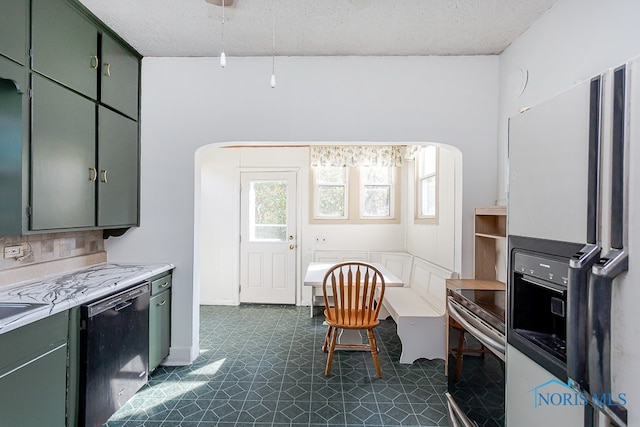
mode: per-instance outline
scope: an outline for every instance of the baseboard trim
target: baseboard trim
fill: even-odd
[[[199,354],[199,347],[171,347],[169,356],[160,364],[167,366],[181,366],[190,365],[196,359]]]

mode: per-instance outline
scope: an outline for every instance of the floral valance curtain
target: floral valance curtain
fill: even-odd
[[[363,146],[310,146],[310,160],[311,166],[322,166],[347,167],[370,166],[397,167],[402,166],[402,160],[403,146],[395,145],[391,146],[373,145],[367,145]]]

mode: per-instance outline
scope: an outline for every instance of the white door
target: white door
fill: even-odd
[[[241,208],[240,279],[240,303],[251,303],[295,304],[296,291],[295,284],[297,239],[296,234],[296,172],[242,172],[241,177]]]

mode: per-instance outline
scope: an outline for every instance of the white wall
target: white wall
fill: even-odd
[[[413,220],[415,209],[415,188],[413,176],[413,168],[409,171],[408,188],[408,197],[406,234],[407,238],[406,250],[414,255],[428,260],[451,271],[460,272],[461,268],[462,237],[460,233],[462,206],[462,185],[461,181],[462,155],[457,149],[450,147],[441,147],[439,151],[438,174],[438,194],[439,216],[437,224],[415,224]],[[467,240],[467,246],[473,245],[473,240]],[[487,204],[493,204],[492,200]]]
[[[581,81],[587,80],[610,67],[615,67],[640,53],[640,26],[637,21],[640,14],[640,3],[636,0],[560,0],[549,12],[535,22],[530,29],[521,36],[500,55],[499,178],[498,194],[504,199],[506,190],[505,177],[507,150],[508,117],[515,115],[520,107],[533,106]],[[518,85],[518,74],[516,70],[521,67],[528,69],[528,83],[521,96],[513,95]]]
[[[296,170],[298,175],[297,204],[299,208],[297,221],[298,227],[302,231],[297,240],[298,249],[304,253],[311,250],[311,238],[305,228],[308,216],[309,151],[307,147],[287,148],[220,148],[208,146],[198,151],[197,157],[201,172],[201,191],[196,190],[196,202],[200,204],[200,219],[196,221],[196,234],[200,230],[199,260],[200,270],[201,304],[222,305],[239,305],[239,275],[240,193],[240,170],[259,169],[284,170]],[[301,296],[299,291],[296,296],[299,304]]]
[[[141,139],[141,226],[106,244],[110,261],[171,261],[177,265],[175,273],[172,359],[177,361],[197,355],[198,337],[198,266],[194,269],[194,248],[201,243],[194,236],[194,212],[195,153],[198,148],[212,143],[231,141],[281,141],[293,143],[304,141],[429,141],[454,145],[461,150],[464,159],[463,180],[463,276],[471,273],[472,206],[491,204],[496,197],[498,58],[478,57],[327,57],[276,58],[278,86],[270,89],[270,58],[229,58],[226,69],[220,68],[215,58],[144,58],[142,68]]]

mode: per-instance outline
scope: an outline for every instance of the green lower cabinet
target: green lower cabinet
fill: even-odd
[[[2,362],[0,362],[0,415],[0,423],[4,426],[37,427],[45,426],[56,427],[64,427],[66,423],[67,340],[68,312],[63,312],[0,335],[0,348],[2,348]]]
[[[171,339],[171,279],[173,277],[169,274],[152,281],[152,287],[149,312],[150,339],[149,348],[149,372],[151,372],[169,355]]]

